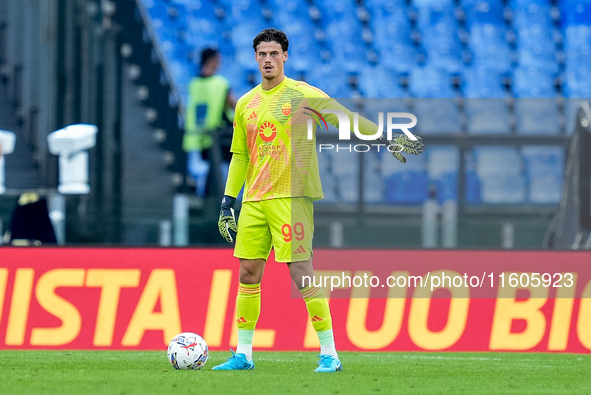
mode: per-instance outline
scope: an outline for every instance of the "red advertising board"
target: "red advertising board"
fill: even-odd
[[[418,351],[422,350],[483,351],[499,350],[588,353],[591,347],[591,253],[582,252],[356,250],[316,250],[314,256],[318,275],[326,280],[338,350]],[[0,251],[0,349],[164,349],[173,336],[183,331],[201,333],[213,350],[233,348],[236,342],[235,299],[238,286],[238,263],[229,249],[125,248],[26,248],[2,247]],[[262,284],[262,311],[254,341],[256,350],[316,350],[318,342],[302,300],[294,293],[286,265],[274,262],[271,256]],[[413,278],[426,282],[422,286],[412,285]],[[360,286],[364,276],[371,286]]]

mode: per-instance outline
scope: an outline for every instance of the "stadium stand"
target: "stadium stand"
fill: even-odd
[[[290,56],[286,66],[287,76],[308,81],[332,96],[349,100],[350,107],[375,120],[376,112],[398,111],[415,113],[419,121],[415,129],[423,137],[427,147],[425,155],[409,158],[405,166],[394,161],[387,153],[368,153],[355,163],[345,150],[319,156],[321,176],[326,196],[324,210],[346,206],[361,210],[396,212],[396,206],[417,210],[434,189],[439,204],[451,199],[476,210],[504,210],[531,207],[538,212],[555,209],[560,199],[565,153],[579,103],[591,95],[591,0],[348,0],[333,2],[326,0],[123,0],[116,2],[118,21],[134,50],[126,61],[141,69],[133,87],[127,79],[125,89],[138,92],[142,106],[128,112],[142,116],[145,110],[156,117],[146,127],[154,129],[159,139],[154,145],[166,154],[166,164],[155,170],[173,173],[178,187],[182,165],[178,150],[188,82],[196,72],[197,56],[204,47],[217,46],[223,57],[220,73],[229,79],[235,96],[241,96],[261,81],[253,56],[252,38],[266,26],[283,29],[290,39]],[[36,124],[30,86],[24,86],[24,113],[4,109],[6,128],[32,130],[35,124],[46,125],[48,120]],[[0,72],[9,76],[9,96],[23,95],[13,87],[32,79],[3,52],[1,14],[0,19]],[[77,112],[68,110],[66,89],[57,103],[64,118]],[[25,149],[18,158],[47,161],[46,155]],[[335,128],[329,128],[326,138],[336,140]],[[72,88],[71,95],[83,95]]]
[[[270,0],[208,1],[165,0],[141,0],[152,18],[173,72],[174,82],[183,94],[194,61],[187,54],[196,53],[206,45],[216,45],[229,56],[221,71],[231,80],[233,89],[239,96],[259,82],[252,56],[251,39],[264,27],[275,26],[286,31],[291,43],[287,73],[322,88],[333,97],[391,98],[402,97],[412,98],[410,109],[420,120],[417,130],[424,135],[520,135],[538,138],[568,134],[577,103],[562,98],[591,96],[591,74],[587,69],[591,59],[591,2],[584,0],[444,0],[367,0],[334,2],[317,0],[307,2]],[[476,168],[459,175],[458,167],[446,173],[434,173],[432,168],[439,159],[427,159],[431,170],[413,168],[413,157],[402,171],[406,176],[397,179],[372,156],[363,170],[366,184],[379,185],[364,194],[365,203],[377,203],[384,197],[388,203],[419,204],[425,199],[430,185],[444,185],[447,179],[454,185],[463,179],[466,198],[472,203],[558,203],[559,194],[540,197],[535,187],[542,164],[526,158],[527,149],[493,149],[494,155],[486,154],[486,148],[463,152],[474,157]],[[327,201],[355,202],[358,196],[343,190],[358,187],[357,182],[344,183],[339,165],[348,161],[341,153],[322,158],[321,170],[327,191]],[[528,163],[526,171],[517,166],[491,175],[485,168],[503,162]],[[404,181],[411,178],[416,181],[410,191]],[[376,167],[382,171],[373,173],[366,169]],[[457,191],[440,193],[456,197]]]

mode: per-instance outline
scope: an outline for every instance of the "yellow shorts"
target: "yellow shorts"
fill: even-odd
[[[276,261],[289,263],[309,260],[312,254],[312,242],[314,230],[313,217],[313,203],[312,199],[304,197],[296,198],[281,198],[243,203],[238,222],[238,230],[234,256],[243,259],[260,259],[267,260],[272,247],[274,248]]]

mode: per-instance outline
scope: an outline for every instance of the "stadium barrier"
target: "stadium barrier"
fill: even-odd
[[[330,302],[337,345],[340,350],[412,351],[435,350],[458,351],[520,351],[588,353],[591,348],[591,270],[588,252],[366,250],[319,250],[314,252],[319,274],[330,279],[346,276],[370,278],[390,269],[399,281],[395,287],[333,287]],[[101,248],[29,248],[1,247],[0,252],[0,349],[81,349],[164,350],[172,337],[184,330],[202,334],[212,350],[225,350],[236,345],[235,312],[234,301],[238,286],[238,263],[229,249]],[[292,284],[286,267],[270,258],[262,285],[262,311],[254,341],[255,348],[262,350],[317,350],[318,343],[303,303],[291,292]],[[414,277],[426,282],[424,287],[403,285],[400,279]],[[387,288],[386,297],[372,297],[381,288]],[[363,270],[355,270],[362,262]]]

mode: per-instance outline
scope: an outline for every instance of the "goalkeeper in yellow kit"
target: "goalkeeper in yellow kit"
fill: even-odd
[[[236,304],[238,333],[238,346],[235,354],[212,370],[249,370],[254,368],[252,357],[252,342],[255,328],[260,312],[261,282],[266,261],[273,247],[277,262],[287,263],[292,278],[302,295],[321,344],[320,359],[316,372],[333,372],[343,370],[336,350],[328,302],[319,288],[312,286],[302,287],[302,276],[314,276],[312,260],[313,216],[313,201],[323,198],[314,138],[307,139],[305,107],[316,102],[316,109],[340,109],[352,117],[352,113],[318,89],[303,82],[287,78],[284,73],[284,64],[288,57],[288,39],[284,33],[275,29],[265,29],[253,39],[253,46],[263,82],[240,98],[236,106],[231,161],[219,221],[220,232],[228,242],[236,242],[234,254],[240,260],[239,287]],[[401,151],[417,155],[422,152],[421,139],[414,141],[403,135],[398,135],[391,141],[384,141],[388,145],[397,145],[395,156],[404,163]],[[235,221],[233,208],[235,199],[243,185],[245,189],[239,225]],[[359,117],[359,128],[363,134],[374,134],[379,127],[367,119]],[[337,117],[328,115],[325,120],[337,125]]]

